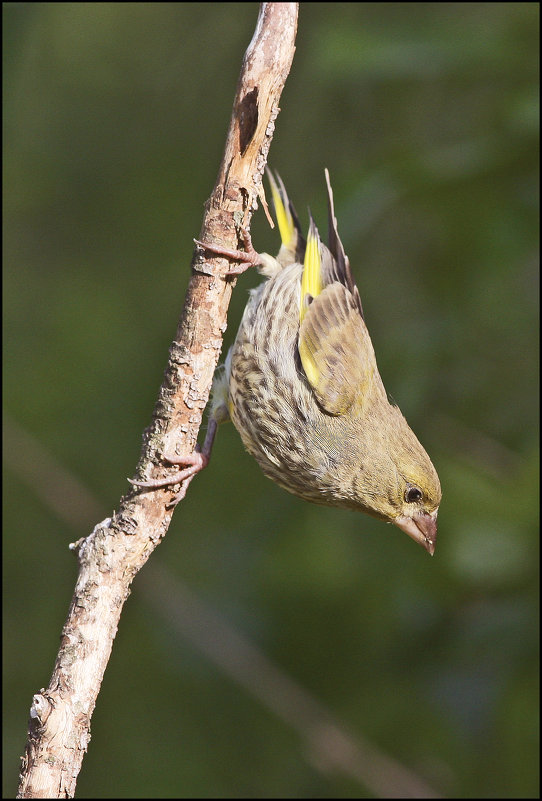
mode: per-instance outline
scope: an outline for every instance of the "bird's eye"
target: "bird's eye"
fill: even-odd
[[[422,498],[422,494],[421,490],[414,486],[409,486],[405,493],[405,499],[407,503],[414,503],[418,501]]]

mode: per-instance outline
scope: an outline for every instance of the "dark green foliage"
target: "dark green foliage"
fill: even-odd
[[[538,5],[533,3],[309,4],[301,5],[297,51],[281,104],[269,165],[279,170],[306,227],[306,205],[325,229],[324,166],[331,171],[340,231],[354,271],[384,382],[434,460],[444,488],[434,559],[397,530],[365,517],[309,505],[278,489],[259,473],[232,426],[220,430],[211,467],[194,481],[165,541],[153,556],[253,641],[351,730],[410,767],[445,795],[456,797],[538,797],[538,381]],[[85,534],[116,505],[139,454],[141,432],[148,423],[184,296],[193,244],[219,165],[240,62],[255,25],[258,4],[4,3],[4,409],[98,497],[103,510],[70,527],[22,479],[6,447],[4,498],[4,795],[13,797],[31,695],[48,682],[77,571],[67,544]],[[79,780],[78,797],[371,797],[371,791],[348,777],[320,773],[297,734],[227,677],[149,605],[137,582],[126,606],[93,720],[93,737]],[[234,295],[225,345],[231,344],[254,275],[241,277]],[[278,240],[259,211],[252,224],[255,247],[275,252]]]

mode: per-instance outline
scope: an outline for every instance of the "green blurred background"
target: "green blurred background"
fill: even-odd
[[[373,797],[376,793],[361,761],[357,770],[335,770],[327,756],[342,745],[325,736],[319,749],[301,702],[310,694],[356,744],[364,742],[407,767],[438,794],[460,797],[538,797],[538,3],[310,3],[301,5],[296,56],[282,99],[269,164],[280,172],[305,225],[307,204],[325,231],[325,165],[332,175],[340,233],[352,263],[385,385],[434,459],[443,485],[438,546],[433,559],[398,530],[360,515],[311,506],[264,479],[230,425],[220,430],[211,467],[192,484],[166,538],[132,587],[93,718],[91,742],[78,783],[78,797]],[[8,3],[3,6],[4,36],[4,796],[14,796],[32,695],[48,683],[76,575],[76,559],[67,546],[114,510],[134,470],[182,307],[193,245],[219,166],[240,64],[258,18],[256,3]],[[243,677],[250,668],[233,633],[242,634],[297,685],[287,703],[260,663],[251,666],[256,690],[268,696],[265,704],[246,689]],[[225,348],[232,342],[255,273],[240,278],[231,304]],[[261,209],[253,220],[253,240],[260,251],[278,249]],[[185,588],[220,617],[202,621]],[[198,631],[218,645],[215,660],[203,653]],[[228,675],[218,661],[228,651],[234,658]]]

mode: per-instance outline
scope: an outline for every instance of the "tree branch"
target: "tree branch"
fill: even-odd
[[[62,632],[61,645],[49,686],[34,696],[29,725],[29,734],[22,765],[18,798],[73,798],[79,770],[90,739],[90,721],[131,581],[168,531],[173,511],[168,505],[174,493],[172,488],[150,491],[133,490],[121,499],[118,513],[98,524],[90,535],[75,544],[79,560],[79,573],[68,616]],[[199,239],[237,248],[239,226],[248,227],[258,196],[263,199],[261,180],[273,134],[279,99],[293,59],[298,10],[297,3],[262,3],[252,42],[245,54],[239,78],[224,155],[213,193],[208,201]],[[189,454],[193,451],[220,351],[234,279],[223,277],[229,265],[225,259],[217,257],[204,261],[195,253],[185,303],[150,426],[146,432],[136,474],[156,477],[163,468],[163,453]]]

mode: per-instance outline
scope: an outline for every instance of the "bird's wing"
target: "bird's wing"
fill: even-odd
[[[325,411],[335,415],[344,414],[356,406],[359,413],[373,386],[376,368],[375,356],[369,336],[355,299],[346,287],[338,281],[324,288],[321,293],[308,304],[299,332],[298,349],[304,371],[319,403]]]

